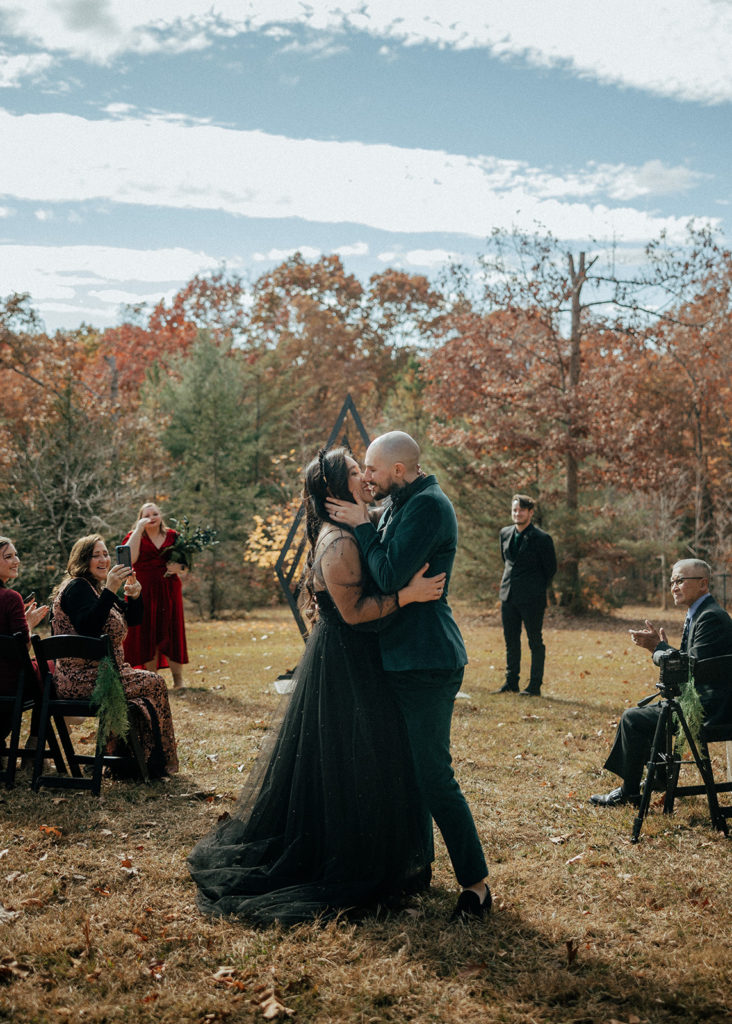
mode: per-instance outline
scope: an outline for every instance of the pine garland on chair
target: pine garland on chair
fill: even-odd
[[[689,728],[690,733],[694,741],[698,746],[701,728],[705,717],[705,713],[693,680],[691,671],[688,678],[681,688],[681,694],[678,701]],[[686,737],[682,729],[678,736],[676,745],[679,753],[683,753],[687,746]]]
[[[100,745],[105,746],[110,735],[114,735],[121,739],[125,739],[129,732],[128,704],[117,668],[110,657],[106,656],[100,662],[95,687],[90,699],[91,704],[99,709],[99,726],[98,741]]]

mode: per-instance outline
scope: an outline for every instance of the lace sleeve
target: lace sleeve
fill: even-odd
[[[318,561],[317,573],[327,589],[342,619],[350,626],[381,619],[391,614],[399,607],[396,595],[364,594],[364,569],[357,543],[351,533],[340,533],[326,547]]]

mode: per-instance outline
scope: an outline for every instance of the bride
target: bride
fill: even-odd
[[[345,911],[374,909],[429,886],[433,850],[425,848],[423,821],[426,812],[418,792],[405,727],[382,671],[376,632],[380,622],[404,604],[438,599],[445,575],[426,578],[427,565],[396,595],[381,595],[367,575],[350,528],[333,525],[324,507],[327,496],[372,501],[358,465],[343,448],[320,452],[305,470],[305,490],[309,549],[305,588],[310,613],[315,619],[280,725],[255,765],[233,815],[196,844],[187,862],[198,887],[198,907],[208,915],[234,915],[260,925],[276,921],[289,924],[317,917],[328,918]]]

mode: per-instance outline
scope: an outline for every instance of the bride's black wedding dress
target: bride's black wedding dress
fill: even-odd
[[[403,720],[384,677],[376,635],[345,624],[327,590],[317,594],[319,614],[294,677],[295,683],[280,725],[253,770],[234,814],[198,843],[188,858],[190,871],[198,887],[198,908],[211,915],[235,915],[257,924],[279,921],[286,924],[389,904],[428,885],[432,852],[424,848],[424,817]],[[364,594],[359,560],[355,586],[352,565],[357,553],[351,536],[339,532],[323,556],[351,566],[340,584],[329,582],[342,611],[346,598],[350,623],[366,622],[397,607],[393,598]]]

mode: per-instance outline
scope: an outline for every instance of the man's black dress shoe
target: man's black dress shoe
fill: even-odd
[[[518,693],[519,689],[518,684],[513,684],[505,683],[500,689],[495,692],[500,693]]]
[[[484,883],[485,887],[485,896],[482,903],[477,893],[467,888],[461,893],[451,916],[451,920],[461,920],[480,919],[488,915],[492,905],[492,897],[488,885]]]
[[[599,806],[611,807],[623,805],[629,803],[638,803],[638,798],[625,793],[621,786],[605,794],[594,794],[589,798],[589,802]]]
[[[520,696],[540,696],[540,688],[536,687],[529,686],[524,690],[520,692]]]

